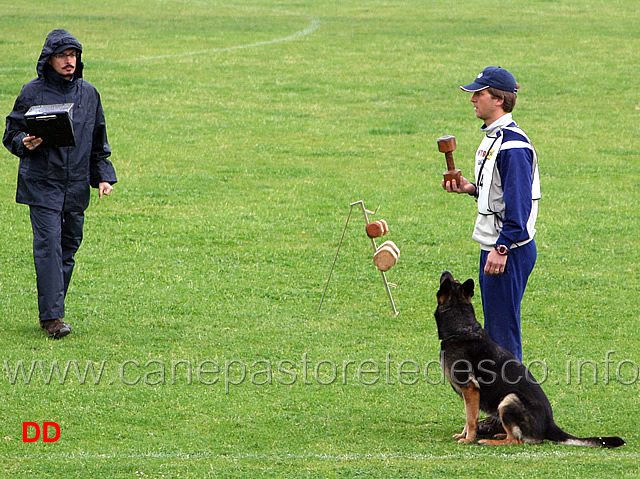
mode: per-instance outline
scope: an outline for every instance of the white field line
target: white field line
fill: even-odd
[[[227,52],[270,45],[283,42],[294,40],[311,34],[319,28],[321,23],[320,19],[312,17],[306,14],[283,10],[244,6],[219,4],[210,2],[191,0],[159,0],[160,2],[165,1],[176,1],[182,3],[188,3],[204,5],[216,5],[227,8],[237,8],[261,11],[265,11],[300,17],[305,17],[310,22],[307,27],[290,35],[286,36],[258,42],[226,47],[187,52],[135,58],[114,60],[116,63],[129,62],[139,62],[182,57],[187,56],[200,56],[223,52]],[[0,70],[4,72],[24,70],[26,68],[20,67],[2,67]]]
[[[310,23],[307,27],[288,36],[252,43],[227,47],[215,48],[203,50],[160,55],[127,59],[116,60],[118,62],[137,62],[173,58],[188,56],[197,56],[206,55],[214,53],[226,52],[264,46],[289,41],[312,34],[319,28],[321,22],[318,18],[314,18],[306,14],[298,13],[284,10],[245,6],[221,4],[211,2],[194,0],[158,0],[161,1],[169,1],[202,5],[209,6],[216,5],[221,7],[243,9],[268,12],[301,17],[306,17]]]
[[[528,452],[510,453],[506,450],[502,451],[494,451],[481,447],[472,453],[462,452],[458,454],[439,455],[435,454],[404,454],[400,453],[347,454],[338,455],[320,454],[254,454],[250,453],[242,454],[216,454],[204,452],[185,453],[181,452],[168,453],[164,452],[155,452],[131,454],[66,453],[26,454],[18,456],[0,455],[1,460],[40,460],[73,459],[96,460],[151,459],[155,458],[166,459],[196,460],[201,459],[221,459],[234,461],[249,460],[260,460],[301,461],[314,460],[338,462],[367,461],[367,460],[380,461],[398,460],[403,461],[427,461],[452,459],[457,460],[470,457],[502,457],[528,459],[526,458],[536,459],[548,457],[574,457],[582,452],[594,452],[600,450],[585,448],[576,448],[568,447],[566,451]],[[615,452],[607,451],[607,457],[628,458],[639,458],[640,454],[631,452]],[[593,457],[602,459],[599,455]]]

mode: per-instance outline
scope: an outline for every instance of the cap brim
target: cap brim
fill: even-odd
[[[70,49],[74,49],[80,52],[81,52],[81,49],[76,45],[68,44],[66,45],[62,45],[59,47],[55,49],[54,54],[62,53],[64,51]]]
[[[476,92],[489,88],[489,86],[487,85],[483,85],[474,82],[474,83],[469,84],[464,86],[460,86],[460,89],[467,92]]]

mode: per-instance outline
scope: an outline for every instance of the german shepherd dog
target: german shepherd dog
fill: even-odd
[[[500,418],[506,434],[499,435],[492,439],[477,441],[484,445],[530,444],[541,443],[544,439],[570,445],[611,448],[625,445],[624,440],[619,437],[605,437],[577,438],[565,432],[555,424],[550,403],[538,382],[534,379],[529,370],[508,351],[492,341],[476,319],[471,300],[474,293],[474,281],[470,279],[461,284],[446,270],[441,277],[437,298],[438,304],[435,314],[441,347],[441,359],[443,371],[454,389],[465,401],[466,422],[462,433],[452,436],[461,443],[475,442],[479,410]]]

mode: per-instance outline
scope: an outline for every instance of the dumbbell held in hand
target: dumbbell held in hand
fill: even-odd
[[[448,135],[440,137],[437,141],[439,149],[439,151],[444,153],[447,165],[447,171],[443,173],[444,181],[449,182],[455,180],[459,187],[461,180],[461,171],[455,167],[453,156],[453,152],[456,148],[456,143],[455,136]]]

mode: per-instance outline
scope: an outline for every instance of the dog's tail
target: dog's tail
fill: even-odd
[[[546,438],[547,439],[563,444],[570,445],[592,447],[614,448],[625,445],[625,441],[621,438],[616,436],[606,437],[601,437],[579,438],[572,436],[561,429],[556,425],[554,424],[547,433]]]

